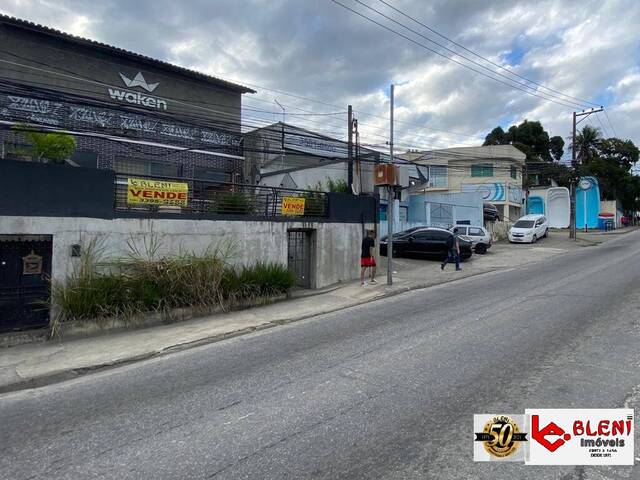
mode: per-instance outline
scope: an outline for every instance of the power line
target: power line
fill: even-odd
[[[617,137],[618,137],[617,133],[610,119],[606,109],[603,111],[608,122],[616,138]]]
[[[400,14],[409,19],[433,33],[473,55],[510,74],[522,79],[523,80],[560,95],[587,104],[595,106],[601,106],[593,102],[569,95],[560,91],[556,90],[521,75],[477,53],[455,41],[409,15],[383,0],[377,0],[380,2]]]
[[[417,45],[424,49],[444,58],[461,66],[477,73],[494,81],[523,92],[527,94],[572,109],[583,108],[583,106],[572,102],[571,104],[549,98],[539,93],[535,93],[515,85],[506,82],[491,76],[483,72],[461,62],[445,55],[431,48],[426,45],[399,32],[345,5],[337,0],[330,0],[334,3],[379,26]],[[404,28],[411,30],[408,26]]]

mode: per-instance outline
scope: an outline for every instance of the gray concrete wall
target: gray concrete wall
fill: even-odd
[[[97,239],[105,257],[122,257],[130,252],[128,241],[143,249],[144,242],[155,236],[161,245],[160,253],[202,252],[208,248],[223,248],[231,244],[235,253],[230,262],[237,264],[251,264],[260,260],[287,264],[287,230],[302,228],[312,230],[313,251],[311,258],[312,288],[321,288],[338,282],[351,280],[359,277],[359,258],[363,229],[374,228],[373,224],[345,223],[269,222],[255,221],[251,222],[229,221],[148,219],[124,219],[106,220],[91,218],[45,217],[24,217],[2,216],[0,220],[0,234],[45,234],[53,236],[53,251],[52,276],[54,281],[63,281],[71,272],[80,259],[70,256],[70,245],[79,244],[86,247],[92,239]]]

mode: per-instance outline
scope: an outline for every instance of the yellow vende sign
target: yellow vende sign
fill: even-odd
[[[281,213],[284,215],[304,215],[305,205],[305,198],[295,197],[282,197]]]
[[[188,183],[174,182],[144,179],[128,178],[127,199],[127,204],[147,204],[164,205],[187,206],[188,202]]]

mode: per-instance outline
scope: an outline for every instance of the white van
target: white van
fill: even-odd
[[[538,239],[547,237],[549,225],[548,224],[548,220],[544,215],[538,214],[532,214],[521,217],[509,230],[508,236],[509,242],[528,243],[535,243]]]

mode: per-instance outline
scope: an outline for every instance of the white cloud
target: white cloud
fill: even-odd
[[[301,112],[295,108],[320,112],[343,111],[349,103],[359,112],[360,129],[364,143],[383,144],[388,135],[388,86],[393,80],[399,84],[396,90],[397,145],[441,147],[481,142],[485,134],[502,121],[541,120],[551,135],[569,136],[571,125],[571,109],[536,98],[487,79],[428,52],[324,0],[307,1],[287,0],[220,1],[194,0],[178,3],[165,0],[129,2],[124,0],[71,0],[47,1],[5,0],[0,11],[236,81],[266,86],[321,100],[330,106],[259,89],[259,95],[246,96],[245,105],[276,112],[272,114],[251,113],[251,123],[279,119],[274,97],[287,106],[289,113]],[[510,1],[478,2],[470,0],[448,1],[394,0],[392,4],[496,62],[519,50],[523,57],[512,67],[515,72],[567,94],[597,102],[604,98],[618,134],[640,143],[640,97],[636,92],[640,74],[638,70],[640,4],[633,0],[591,1]],[[298,118],[294,121],[305,127],[336,135],[345,134],[346,115]],[[369,4],[381,9],[384,5],[368,0]],[[445,41],[424,31],[439,42]]]

